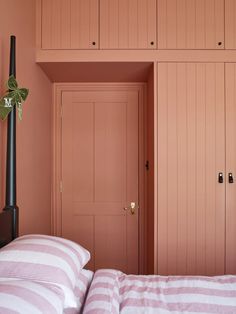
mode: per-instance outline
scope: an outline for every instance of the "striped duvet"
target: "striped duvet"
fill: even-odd
[[[225,313],[236,314],[236,276],[222,276],[214,277],[192,276],[146,276],[126,275],[118,271],[112,270],[98,270],[95,275],[89,291],[83,314],[121,313],[146,314],[159,313],[163,314],[170,313]]]

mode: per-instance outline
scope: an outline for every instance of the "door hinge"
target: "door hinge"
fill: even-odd
[[[63,110],[61,105],[61,119],[63,115]]]
[[[62,181],[60,181],[60,193],[62,193]]]

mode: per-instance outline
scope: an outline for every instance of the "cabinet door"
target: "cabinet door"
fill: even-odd
[[[224,0],[158,0],[158,49],[220,49],[224,48]]]
[[[236,251],[235,247],[236,235],[236,172],[236,122],[236,64],[230,63],[226,65],[226,172],[227,176],[226,189],[226,274],[236,274]],[[229,174],[232,173],[233,178],[234,182],[230,183],[229,180]]]
[[[100,0],[100,47],[103,49],[152,49],[156,48],[156,0]]]
[[[224,64],[182,63],[164,63],[158,65],[158,213],[158,274],[165,274],[213,275],[224,273],[225,245],[225,183],[218,183],[218,173],[225,173],[225,164],[224,77]]]
[[[236,22],[235,24],[236,16],[236,1],[234,0],[225,0],[225,45],[226,49],[236,49]]]
[[[98,0],[42,0],[42,49],[98,49]]]

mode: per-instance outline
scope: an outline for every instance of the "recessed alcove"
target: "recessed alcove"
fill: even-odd
[[[65,86],[74,86],[79,83],[86,83],[99,84],[104,83],[105,87],[115,83],[127,84],[138,83],[143,83],[143,92],[144,113],[143,117],[144,123],[143,135],[144,140],[143,153],[145,159],[143,166],[143,177],[144,195],[143,195],[145,207],[142,216],[138,218],[142,221],[141,232],[143,239],[140,239],[140,252],[142,252],[143,260],[140,272],[149,273],[154,273],[154,219],[154,163],[154,131],[155,91],[155,63],[151,62],[44,62],[39,64],[50,80],[53,84],[54,94],[56,97],[56,86],[65,83]],[[52,105],[55,107],[55,98]]]

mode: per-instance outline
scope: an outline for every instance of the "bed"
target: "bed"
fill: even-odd
[[[83,247],[69,240],[58,237],[43,235],[24,235],[13,240],[11,235],[12,227],[11,212],[0,212],[0,227],[0,236],[2,248],[0,250],[0,313],[21,313],[28,314],[44,313],[53,314],[59,313],[72,314],[81,313],[88,314],[123,313],[146,314],[158,313],[236,313],[236,276],[229,275],[212,277],[200,276],[183,276],[127,275],[118,270],[108,269],[101,269],[94,273],[85,269],[91,254]]]

